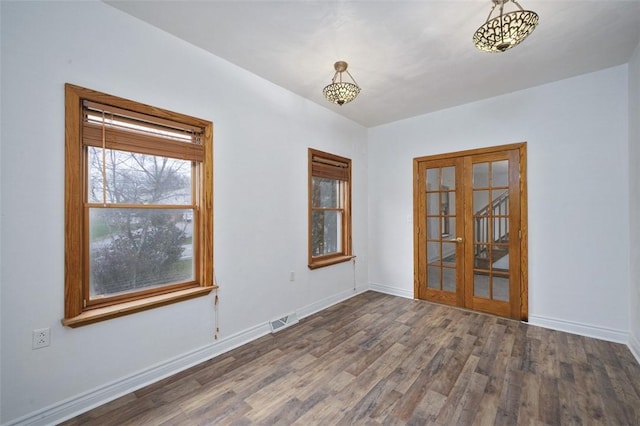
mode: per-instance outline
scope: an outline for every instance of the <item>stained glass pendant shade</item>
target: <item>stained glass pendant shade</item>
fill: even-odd
[[[339,61],[334,64],[335,73],[331,83],[323,88],[323,94],[327,100],[341,106],[346,103],[350,102],[355,99],[361,90],[347,69],[348,65],[345,61]],[[347,82],[342,80],[342,74],[345,73],[352,79],[353,83]]]
[[[473,41],[476,47],[480,50],[488,52],[503,52],[510,49],[520,43],[531,34],[538,24],[539,18],[537,13],[523,9],[516,0],[493,0],[493,6],[485,23],[477,29],[473,36]],[[505,5],[510,2],[514,3],[517,6],[518,10],[506,13],[504,11]],[[499,15],[491,19],[493,13],[499,5]]]

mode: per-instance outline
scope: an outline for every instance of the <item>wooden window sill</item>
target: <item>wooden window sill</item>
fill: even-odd
[[[357,256],[349,255],[343,255],[341,256],[331,257],[331,258],[313,261],[312,263],[308,265],[308,269],[316,269],[332,265],[349,261]]]
[[[66,318],[61,321],[63,325],[74,328],[126,315],[193,298],[204,296],[219,287],[215,286],[207,286],[187,289],[165,294],[149,297],[143,299],[122,303],[106,307],[87,310],[79,315],[71,318]]]

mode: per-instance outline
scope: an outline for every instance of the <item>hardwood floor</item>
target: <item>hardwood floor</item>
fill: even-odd
[[[640,367],[626,346],[537,327],[483,314],[368,291],[307,318],[291,328],[264,337],[176,375],[127,395],[68,421],[63,425],[165,425],[262,424],[331,425],[335,424],[544,425],[640,425]]]

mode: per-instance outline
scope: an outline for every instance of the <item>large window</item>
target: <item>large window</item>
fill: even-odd
[[[66,204],[65,325],[78,326],[206,294],[213,290],[212,145],[212,123],[71,85],[66,85]]]
[[[313,269],[349,260],[352,258],[351,241],[351,160],[346,158],[312,149],[308,149],[309,173],[309,268]]]

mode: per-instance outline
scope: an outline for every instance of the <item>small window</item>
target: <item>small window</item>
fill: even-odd
[[[212,147],[212,123],[67,84],[66,89],[66,209],[65,325],[78,326],[206,294],[213,290]]]
[[[308,149],[309,165],[309,268],[313,269],[346,261],[352,259],[351,244],[351,160],[346,158],[312,149]]]

